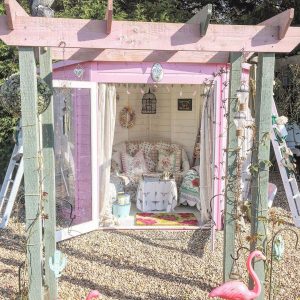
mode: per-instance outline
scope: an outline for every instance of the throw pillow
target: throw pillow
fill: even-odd
[[[159,150],[158,153],[158,157],[157,172],[166,172],[164,171],[175,172],[176,170],[176,152],[171,152],[163,150]]]
[[[122,153],[121,156],[122,160],[122,164],[124,172],[128,174],[140,174],[147,173],[148,171],[143,153],[142,151],[138,151],[135,156],[130,156],[130,155],[126,153]]]
[[[142,142],[139,146],[139,150],[142,150],[144,154],[145,160],[147,167],[148,171],[151,172],[155,171],[157,160],[155,162],[155,157],[156,155],[157,158],[157,154],[155,155],[155,152],[157,152],[157,151],[154,146],[154,145],[148,142]]]

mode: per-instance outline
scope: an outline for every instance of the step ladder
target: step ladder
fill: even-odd
[[[24,171],[23,156],[22,146],[15,145],[7,170],[0,192],[0,228],[5,228],[8,224],[15,200],[17,196],[19,189],[23,176]]]
[[[271,139],[276,158],[285,190],[289,205],[292,215],[296,227],[300,227],[300,194],[296,178],[296,174],[288,169],[283,163],[284,159],[283,154],[283,150],[287,150],[288,147],[284,139],[280,141],[277,138],[274,130],[279,130],[278,125],[274,124],[271,131]],[[272,114],[277,117],[278,115],[276,107],[274,100],[273,99],[272,108]],[[285,130],[284,126],[283,130]],[[282,127],[281,130],[282,131]]]

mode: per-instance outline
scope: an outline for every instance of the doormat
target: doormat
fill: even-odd
[[[136,213],[136,225],[139,226],[198,226],[198,221],[196,217],[193,213]]]

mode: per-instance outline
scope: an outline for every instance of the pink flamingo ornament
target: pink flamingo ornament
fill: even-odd
[[[85,299],[86,300],[96,299],[96,298],[100,297],[100,295],[99,291],[95,290],[92,290],[92,292],[91,290]],[[58,299],[56,300],[60,300],[62,299]]]
[[[211,291],[208,296],[211,298],[218,297],[225,299],[236,300],[251,300],[255,299],[260,295],[261,291],[261,284],[258,277],[254,271],[251,262],[254,257],[265,260],[267,258],[259,250],[254,250],[248,257],[246,265],[249,273],[254,282],[254,286],[253,290],[249,290],[247,286],[243,282],[235,280],[236,281],[231,281],[227,282]]]
[[[91,290],[93,291],[90,291],[86,298],[86,300],[96,299],[96,298],[100,297],[100,295],[99,291],[95,290]]]

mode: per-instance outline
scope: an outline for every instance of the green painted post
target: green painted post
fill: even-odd
[[[36,68],[34,55],[34,51],[32,47],[19,47],[19,54],[20,78],[21,99],[22,121],[23,138],[24,160],[24,173],[25,195],[26,223],[27,245],[27,259],[29,282],[29,300],[44,300],[42,278],[42,233],[41,210],[40,170],[38,113],[37,104],[37,91]]]
[[[236,211],[236,194],[237,186],[239,183],[237,179],[237,156],[238,140],[236,134],[236,127],[233,120],[235,112],[237,111],[237,91],[241,85],[241,79],[242,69],[241,65],[242,61],[242,53],[238,52],[234,52],[230,54],[231,71],[230,72],[229,100],[228,107],[228,120],[227,143],[227,154],[226,177],[225,206],[224,231],[224,241],[223,264],[223,282],[228,281],[233,267],[233,260],[231,255],[234,255],[235,245],[235,220],[234,216]]]
[[[263,53],[258,55],[258,61],[256,89],[255,110],[256,111],[255,118],[256,133],[255,142],[256,146],[253,152],[253,164],[258,165],[259,169],[258,173],[253,174],[252,186],[251,190],[252,198],[252,206],[251,235],[259,238],[251,243],[251,250],[257,249],[262,250],[265,254],[266,248],[266,236],[267,234],[266,221],[268,206],[268,195],[269,167],[264,162],[269,160],[270,152],[270,140],[269,135],[271,128],[273,89],[275,54],[273,53]],[[264,262],[261,261],[254,264],[254,269],[258,276],[262,284],[262,291],[261,295],[258,299],[265,299],[264,282],[265,284],[265,271]]]
[[[49,299],[57,299],[57,281],[53,272],[49,266],[49,258],[54,255],[56,248],[55,234],[56,230],[56,212],[55,189],[55,168],[54,145],[54,126],[53,103],[53,97],[51,97],[51,101],[46,111],[41,114],[42,128],[42,146],[43,168],[43,191],[48,194],[44,197],[45,202],[44,207],[44,212],[47,217],[44,222],[44,236],[45,258],[45,285],[48,289]],[[39,48],[40,75],[47,83],[52,90],[52,61],[50,48],[47,49],[43,48]]]

